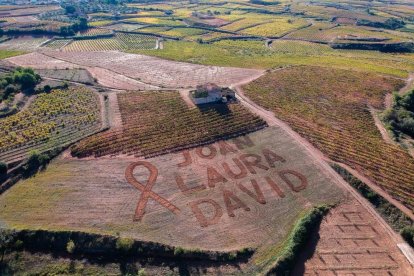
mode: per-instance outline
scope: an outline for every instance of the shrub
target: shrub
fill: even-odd
[[[4,94],[3,98],[7,98],[10,95],[14,94],[17,90],[16,86],[15,86],[12,84],[8,84],[5,88]]]
[[[116,249],[123,253],[129,253],[132,248],[134,244],[134,240],[127,238],[118,238],[116,242]]]
[[[142,268],[138,270],[138,276],[146,276],[147,275],[145,270],[146,269]]]
[[[399,94],[394,94],[393,100],[393,104],[392,108],[385,111],[382,116],[383,120],[392,131],[398,136],[400,132],[404,133],[414,138],[414,90],[409,93],[403,96],[397,95]]]
[[[66,246],[66,250],[69,254],[73,254],[75,252],[76,248],[76,246],[73,240],[69,240]]]
[[[184,254],[186,251],[186,250],[180,247],[175,247],[174,250],[174,255],[177,256]]]
[[[412,247],[414,247],[414,227],[412,226],[410,227],[406,227],[401,231],[401,235],[408,244]]]
[[[7,174],[7,171],[8,167],[6,163],[2,162],[0,162],[0,177]]]
[[[50,93],[51,91],[51,86],[49,85],[45,85],[43,88],[44,92],[46,93]]]

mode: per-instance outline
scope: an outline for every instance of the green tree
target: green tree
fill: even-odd
[[[73,6],[66,6],[65,9],[65,13],[68,14],[74,14],[76,12],[76,8]]]
[[[0,252],[1,256],[0,260],[0,264],[3,263],[4,259],[4,255],[11,249],[14,243],[16,237],[16,233],[11,231],[0,229]]]
[[[7,173],[8,167],[6,163],[2,162],[0,162],[0,176],[6,175]]]
[[[73,240],[69,240],[67,244],[66,249],[69,254],[73,254],[75,252],[76,248],[76,246]]]

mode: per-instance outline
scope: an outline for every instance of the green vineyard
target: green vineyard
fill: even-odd
[[[10,162],[22,159],[31,151],[35,149],[41,151],[46,150],[72,142],[76,141],[84,136],[89,135],[97,131],[101,128],[101,121],[98,96],[93,92],[85,88],[72,88],[68,90],[55,90],[50,93],[38,95],[31,105],[26,109],[16,114],[0,119],[0,159],[4,162]]]

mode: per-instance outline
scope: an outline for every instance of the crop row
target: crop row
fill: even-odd
[[[258,117],[250,113],[239,104],[218,104],[208,105],[198,108],[189,108],[181,98],[178,92],[134,92],[118,94],[118,98],[123,126],[123,131],[110,131],[92,136],[82,141],[72,148],[72,155],[80,157],[84,157],[92,155],[99,156],[117,154],[133,154],[139,156],[148,156],[203,143],[212,142],[216,140],[257,130],[265,126],[265,122]]]

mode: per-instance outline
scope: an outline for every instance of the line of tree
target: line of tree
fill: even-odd
[[[78,31],[86,30],[88,27],[88,23],[86,18],[80,18],[78,22],[75,23],[70,26],[62,26],[60,29],[60,34],[63,36],[71,36],[75,35]]]

